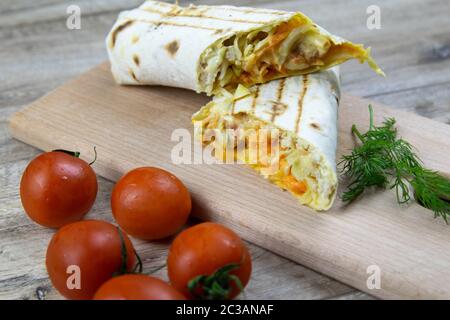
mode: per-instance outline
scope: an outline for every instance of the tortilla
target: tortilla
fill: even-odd
[[[313,74],[286,78],[247,88],[241,86],[233,93],[224,90],[192,117],[196,136],[206,147],[214,144],[214,155],[221,160],[232,154],[234,158],[250,165],[266,178],[283,189],[287,190],[303,204],[317,210],[326,210],[330,208],[335,198],[338,184],[336,169],[337,125],[338,106],[340,97],[339,67],[335,67],[329,70]],[[268,140],[270,153],[257,154],[257,159],[251,156],[251,148],[260,151],[266,142],[262,140],[248,140],[256,132],[263,136],[275,130],[276,137],[272,134]],[[225,149],[229,142],[234,140],[235,146],[243,145],[243,148]],[[212,140],[210,130],[217,132]]]
[[[290,76],[310,73],[327,69],[351,59],[367,62],[378,74],[383,74],[370,55],[370,50],[329,33],[302,13],[228,6],[196,6],[182,7],[172,4],[154,1],[147,1],[138,8],[130,11],[122,12],[109,34],[106,41],[112,72],[118,83],[132,85],[160,85],[184,88],[206,93],[211,95],[223,88],[233,90],[240,84],[248,86]]]

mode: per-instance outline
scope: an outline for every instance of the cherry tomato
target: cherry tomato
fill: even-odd
[[[111,200],[112,212],[117,222],[126,232],[132,236],[146,240],[162,239],[174,234],[184,225],[188,218],[191,208],[191,198],[187,189],[179,179],[170,173],[161,169],[149,167],[143,167],[131,171],[121,178],[115,186],[113,190]]]
[[[93,300],[185,300],[186,298],[179,292],[169,284],[157,278],[145,275],[135,274],[129,274],[113,278],[102,285],[96,293]]]
[[[97,181],[96,176],[92,168],[84,161],[74,156],[61,152],[47,152],[33,159],[27,167],[22,177],[20,185],[20,194],[23,207],[30,218],[36,222],[46,227],[57,228],[69,223],[80,220],[91,208],[95,200],[97,193]]]
[[[221,225],[213,223],[203,223],[185,230],[179,234],[174,241],[169,251],[167,263],[169,279],[174,287],[189,297],[221,299],[231,299],[240,293],[240,288],[232,278],[237,275],[243,288],[249,281],[252,267],[250,254],[247,248],[241,239],[232,231]],[[205,281],[201,281],[192,289],[187,288],[193,279],[199,279],[199,276],[209,276],[214,275],[226,294],[220,293],[216,294],[207,287],[204,287]],[[218,275],[224,268],[234,266],[229,273],[232,277],[222,274]]]
[[[136,260],[133,246],[127,235],[117,227],[107,222],[94,220],[84,220],[67,225],[58,230],[51,240],[47,249],[46,262],[47,271],[54,287],[64,296],[69,299],[91,299],[99,287],[116,273],[132,271]],[[126,266],[124,256],[123,244],[125,244],[126,252]]]

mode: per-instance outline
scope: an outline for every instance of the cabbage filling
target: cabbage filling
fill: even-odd
[[[266,26],[247,33],[239,33],[217,43],[207,49],[200,59],[199,69],[200,67],[199,80],[201,89],[209,93],[213,93],[220,88],[231,90],[239,84],[249,86],[254,84],[265,83],[271,80],[288,76],[309,73],[328,68],[352,58],[357,58],[362,62],[368,59],[370,65],[377,70],[378,68],[370,57],[369,52],[362,46],[344,42],[338,44],[334,43],[326,33],[321,33],[320,29],[309,20],[299,15],[295,15],[288,21],[282,22],[275,26]]]
[[[195,127],[202,132],[196,132],[197,138],[201,140],[204,145],[208,145],[218,140],[211,139],[204,134],[210,129],[217,131],[225,137],[230,131],[225,129],[238,129],[239,135],[234,134],[224,139],[235,139],[234,145],[236,146],[245,139],[243,143],[245,147],[240,153],[235,148],[233,158],[248,164],[273,183],[295,196],[302,204],[307,205],[317,210],[328,210],[332,203],[336,192],[337,181],[335,173],[326,165],[326,161],[318,150],[308,142],[292,133],[277,129],[278,137],[271,136],[267,138],[268,143],[266,157],[258,157],[256,162],[249,159],[251,144],[246,133],[250,130],[258,133],[261,129],[265,133],[277,128],[270,124],[255,118],[246,113],[232,115],[228,113],[227,106],[219,103],[211,102],[193,116],[193,123],[200,122],[201,126]],[[275,152],[271,148],[278,148]],[[225,155],[225,149],[221,155]]]

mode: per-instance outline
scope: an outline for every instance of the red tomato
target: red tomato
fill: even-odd
[[[161,239],[174,234],[184,225],[188,218],[191,208],[191,200],[189,192],[182,182],[176,177],[170,173],[161,169],[147,167],[132,170],[119,180],[113,190],[111,200],[112,212],[118,224],[130,235],[139,238],[147,240]]]
[[[203,223],[185,230],[179,234],[174,241],[169,251],[167,263],[169,277],[172,284],[175,288],[189,297],[194,297],[198,293],[199,287],[193,292],[189,292],[188,285],[191,280],[202,275],[208,276],[213,274],[220,269],[226,266],[234,264],[238,267],[229,274],[237,276],[240,280],[243,287],[245,287],[250,279],[251,269],[251,258],[248,249],[240,238],[232,231],[221,225],[213,223]],[[225,299],[233,299],[240,291],[239,287],[230,278],[222,288],[229,289],[228,295],[219,297]],[[205,291],[200,288],[200,294],[205,298],[211,298],[211,296],[205,296]]]
[[[61,152],[49,152],[40,155],[30,162],[25,171],[22,177],[20,185],[20,194],[23,207],[30,218],[36,222],[46,227],[57,228],[69,223],[80,220],[91,208],[95,200],[97,193],[97,181],[96,176],[92,168],[84,161],[74,156]]]
[[[96,293],[93,300],[185,300],[186,298],[169,284],[157,278],[138,274],[129,274],[113,278],[102,285]]]
[[[122,231],[122,239],[118,227],[107,222],[94,220],[86,220],[67,225],[58,230],[51,240],[47,249],[46,262],[47,271],[54,287],[65,297],[71,299],[91,299],[101,285],[112,277],[114,273],[120,272],[123,263],[122,246],[125,242],[126,252],[126,271],[132,271],[136,260],[134,248],[127,235]]]

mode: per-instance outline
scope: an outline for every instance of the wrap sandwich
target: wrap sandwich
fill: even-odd
[[[338,66],[328,70],[309,75],[297,76],[272,81],[268,83],[249,87],[239,86],[234,93],[223,90],[215,96],[213,100],[192,116],[196,138],[201,140],[204,146],[215,144],[212,153],[221,160],[232,153],[235,160],[248,164],[269,180],[281,188],[287,190],[303,204],[319,211],[329,209],[335,199],[337,188],[336,162],[337,130],[337,115],[340,96],[340,83]],[[250,140],[248,132],[255,133],[271,134],[267,140],[256,139]],[[271,152],[252,154],[251,149],[261,151],[263,142]],[[230,140],[233,140],[234,149],[227,148]],[[213,138],[209,131],[217,132]]]
[[[114,77],[118,83],[134,85],[160,85],[185,88],[212,95],[224,88],[232,91],[240,84],[248,86],[290,76],[305,74],[327,69],[351,59],[367,62],[378,74],[383,74],[370,55],[370,50],[329,33],[302,13],[228,6],[197,6],[181,7],[175,4],[153,1],[147,1],[135,10],[122,12],[106,39],[106,43]]]

